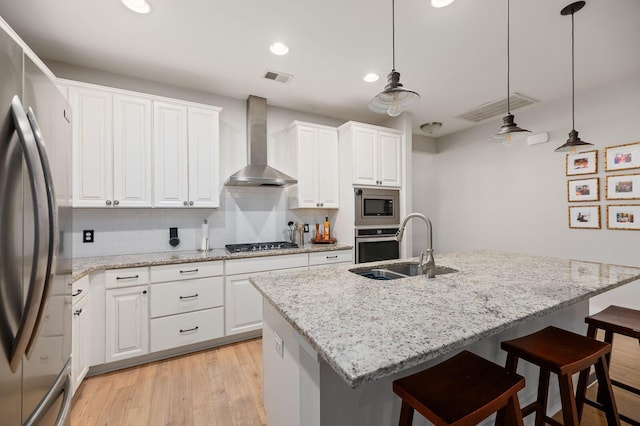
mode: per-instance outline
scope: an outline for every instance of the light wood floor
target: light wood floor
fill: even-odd
[[[75,396],[71,416],[71,425],[77,425],[200,425],[243,426],[266,425],[266,416],[262,402],[262,361],[261,338],[209,350],[89,378],[82,383]],[[611,376],[640,388],[640,348],[639,341],[616,335],[611,366]],[[616,401],[620,412],[640,420],[640,398],[623,390],[615,388]],[[606,425],[606,420],[600,412],[586,405],[582,425],[592,426]],[[595,386],[589,389],[590,397],[595,400]]]

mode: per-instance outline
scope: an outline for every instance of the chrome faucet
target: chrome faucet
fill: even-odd
[[[420,256],[419,265],[421,267],[423,275],[424,273],[429,278],[435,278],[435,271],[436,267],[433,255],[432,228],[431,221],[424,215],[420,213],[411,213],[404,218],[400,227],[395,236],[396,241],[402,241],[407,222],[412,218],[419,218],[423,220],[427,226],[428,235],[426,253],[425,257],[425,252],[421,252]]]

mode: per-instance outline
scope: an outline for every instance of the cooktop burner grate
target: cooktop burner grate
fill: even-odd
[[[226,250],[231,253],[246,252],[267,251],[272,250],[285,249],[298,248],[298,245],[294,243],[283,241],[276,242],[263,242],[255,243],[233,244],[228,244],[224,246]]]

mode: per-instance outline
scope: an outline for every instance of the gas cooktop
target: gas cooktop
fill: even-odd
[[[230,253],[247,252],[265,251],[281,249],[285,249],[298,248],[298,245],[294,243],[283,241],[276,242],[264,242],[256,243],[234,244],[229,244],[225,245],[225,249]]]

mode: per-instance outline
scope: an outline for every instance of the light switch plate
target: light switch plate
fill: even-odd
[[[281,357],[283,357],[284,343],[282,338],[275,332],[274,331],[275,347],[276,351],[278,352]]]

